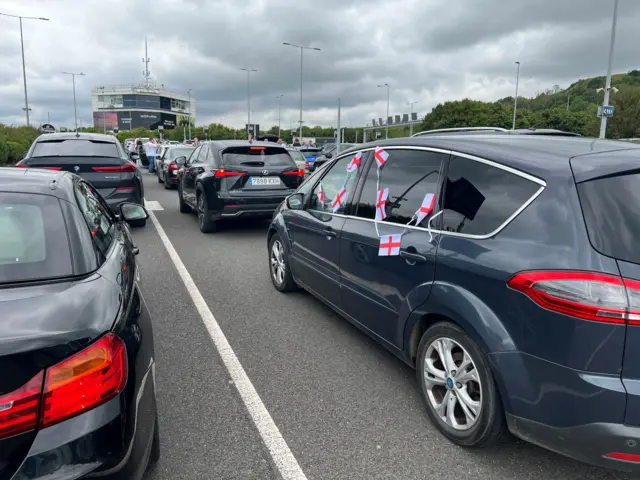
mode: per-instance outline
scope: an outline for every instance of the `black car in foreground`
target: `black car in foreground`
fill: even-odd
[[[300,184],[304,178],[305,171],[299,168],[284,147],[268,142],[228,141],[212,141],[200,144],[188,157],[178,157],[175,162],[180,166],[178,173],[178,190],[179,208],[182,213],[197,212],[200,230],[205,233],[215,232],[217,227],[216,223],[219,219],[244,217],[263,218],[270,218],[276,209]]]
[[[120,204],[126,202],[144,205],[144,191],[141,173],[115,136],[102,134],[68,132],[41,135],[34,141],[24,158],[16,166],[20,168],[40,168],[59,171],[69,171],[82,177],[94,186],[109,205],[115,213]],[[147,220],[139,220],[135,226],[143,226]]]
[[[177,175],[179,167],[176,162],[176,158],[190,156],[194,149],[192,146],[175,145],[169,145],[164,148],[161,157],[156,159],[156,175],[157,173],[159,183],[164,183],[165,189],[174,188],[177,184]]]
[[[0,479],[73,479],[95,476],[107,479],[141,479],[148,464],[158,460],[160,454],[154,375],[155,363],[152,322],[139,288],[139,276],[136,258],[138,252],[125,221],[138,220],[148,217],[144,207],[129,203],[120,204],[117,217],[94,187],[77,175],[33,169],[0,168]]]
[[[572,136],[488,134],[427,135],[376,142],[338,156],[314,174],[276,210],[267,237],[270,277],[276,289],[283,291],[305,288],[414,368],[429,419],[449,441],[468,448],[495,445],[510,432],[523,439],[575,459],[610,468],[640,472],[640,224],[640,145]]]

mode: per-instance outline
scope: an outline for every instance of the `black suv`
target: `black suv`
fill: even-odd
[[[304,178],[304,170],[299,168],[284,147],[268,142],[230,141],[212,141],[203,143],[193,150],[189,158],[180,157],[175,160],[179,167],[177,184],[180,211],[185,214],[193,210],[197,211],[200,230],[205,233],[215,232],[217,227],[216,222],[221,219],[245,217],[270,218],[276,209],[300,184]]]
[[[276,212],[267,235],[270,278],[280,292],[302,286],[417,370],[417,378],[429,418],[446,437],[461,446],[483,446],[495,443],[507,432],[560,453],[597,465],[640,472],[640,223],[640,145],[576,137],[495,134],[475,135],[457,134],[397,139],[364,145],[358,151],[342,154],[308,179]]]

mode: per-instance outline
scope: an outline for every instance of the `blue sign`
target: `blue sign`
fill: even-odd
[[[602,111],[603,116],[605,117],[612,118],[614,115],[614,106],[606,105],[608,106],[603,106]]]

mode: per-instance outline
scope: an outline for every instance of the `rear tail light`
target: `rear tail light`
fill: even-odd
[[[0,439],[20,434],[33,429],[37,427],[43,381],[43,372],[40,372],[28,382],[14,392],[0,396]]]
[[[46,427],[57,423],[103,404],[118,394],[124,389],[127,379],[127,360],[125,344],[116,334],[109,333],[96,342],[80,352],[52,367],[46,371],[45,378],[42,415],[40,421],[41,427]]]
[[[113,166],[93,167],[93,171],[98,172],[107,172],[111,173],[116,172],[128,172],[132,173],[136,171],[136,166],[132,163],[128,163],[121,166]]]
[[[266,149],[266,147],[255,146],[251,146],[250,149],[251,150],[258,151],[262,151]]]
[[[556,312],[587,320],[610,323],[640,325],[640,282],[622,278],[618,276],[591,272],[561,271],[533,271],[519,273],[513,276],[508,282],[509,287],[525,294],[540,306]]]
[[[177,171],[178,169],[178,167],[176,163],[174,162],[172,162],[168,164],[168,170],[171,171]]]
[[[22,160],[16,164],[15,167],[20,168],[26,168],[28,167],[25,161],[23,160]]]
[[[57,171],[61,171],[62,169],[62,167],[35,167],[37,168],[50,170]]]
[[[135,187],[133,186],[119,186],[118,188],[117,186],[117,191],[122,192],[129,192],[133,191]]]
[[[604,455],[608,458],[612,459],[625,461],[630,462],[640,462],[640,455],[636,454],[627,453],[619,452],[611,452]]]
[[[220,169],[215,171],[215,177],[230,177],[241,176],[245,175],[245,172],[231,171],[227,171],[223,169]]]
[[[284,175],[291,176],[304,176],[305,173],[303,169],[297,169],[299,170],[291,171],[287,171],[283,172]]]

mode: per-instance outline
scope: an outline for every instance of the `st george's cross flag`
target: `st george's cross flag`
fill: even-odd
[[[323,189],[322,184],[320,182],[317,194],[317,199],[323,206],[326,201],[326,196]]]
[[[399,255],[401,244],[401,240],[402,234],[396,234],[394,235],[383,235],[380,239],[379,256],[395,256]]]
[[[416,225],[418,225],[433,211],[435,204],[436,199],[436,195],[432,193],[427,193],[424,198],[421,207],[416,211],[415,215],[417,216]]]
[[[343,186],[337,193],[332,203],[332,210],[334,214],[342,205],[343,205],[346,200],[346,188]]]
[[[383,167],[387,160],[389,156],[389,154],[381,147],[376,147],[375,150],[374,154],[375,158],[378,168],[379,168]]]
[[[362,157],[362,153],[361,152],[357,152],[349,163],[346,168],[347,172],[352,173],[357,171],[360,165]]]
[[[376,221],[383,221],[386,217],[386,213],[385,208],[389,192],[389,188],[385,188],[385,189],[377,191],[376,203],[375,218]]]

